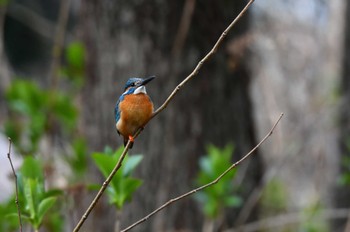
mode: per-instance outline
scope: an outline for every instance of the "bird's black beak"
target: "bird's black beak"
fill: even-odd
[[[156,77],[154,76],[150,76],[150,77],[143,79],[142,83],[141,84],[141,85],[145,85],[151,81]]]

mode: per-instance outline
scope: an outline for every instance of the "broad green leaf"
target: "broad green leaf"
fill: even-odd
[[[35,195],[36,195],[37,184],[37,180],[31,179],[25,179],[24,182],[24,194],[26,202],[26,210],[30,211],[29,212],[29,216],[33,221],[37,216],[36,203],[37,203]]]
[[[108,156],[103,154],[104,153],[95,153],[91,155],[96,164],[99,169],[105,177],[107,177],[113,169],[114,165],[115,165],[113,157]]]
[[[69,96],[59,92],[52,92],[51,95],[51,99],[54,99],[53,100],[50,106],[54,115],[67,130],[70,130],[76,127],[76,121],[78,114],[77,109],[74,105],[72,101]]]
[[[53,189],[49,190],[44,193],[43,194],[43,198],[54,197],[58,196],[63,195],[64,191],[63,193],[63,190],[57,189]]]
[[[66,50],[66,57],[69,64],[69,65],[73,66],[77,68],[83,68],[84,62],[85,64],[85,49],[82,43],[80,42],[74,42],[70,44]]]
[[[23,177],[24,178],[39,179],[37,180],[42,181],[44,180],[42,167],[41,166],[40,161],[32,157],[28,156],[24,159],[24,160],[20,170],[21,174]]]
[[[233,181],[232,181],[236,174],[237,169],[233,169],[220,179],[220,181],[213,185],[205,189],[199,193],[195,195],[195,199],[200,202],[203,207],[203,211],[207,217],[213,218],[217,217],[220,212],[225,207],[236,207],[240,205],[241,201],[236,192],[233,185]],[[207,145],[207,155],[200,158],[199,163],[199,167],[200,169],[195,182],[199,186],[209,183],[215,179],[225,171],[232,165],[232,157],[234,149],[233,145],[228,144],[228,145],[221,149],[212,145]]]
[[[142,183],[142,181],[138,179],[133,178],[129,177],[136,167],[142,160],[142,155],[135,155],[130,157],[126,156],[123,164],[120,169],[113,178],[110,184],[107,189],[107,194],[109,198],[109,202],[114,205],[119,209],[121,209],[125,203],[127,201],[131,200],[132,195],[136,190]],[[102,172],[105,177],[107,177],[115,166],[121,155],[124,148],[119,148],[115,153],[109,148],[105,148],[105,153],[96,153],[92,154],[92,157],[100,171]]]
[[[47,211],[53,206],[57,198],[55,197],[50,197],[43,199],[40,203],[38,207],[38,220],[39,224],[41,224],[44,216]]]
[[[232,196],[226,197],[224,201],[225,206],[232,207],[239,207],[242,203],[242,199],[240,197],[233,195]]]
[[[213,176],[213,168],[211,164],[210,159],[207,157],[201,157],[199,161],[199,165],[202,171],[203,172],[207,175],[211,176],[212,174]]]
[[[123,192],[124,192],[126,196],[126,200],[131,200],[132,195],[139,186],[141,186],[142,182],[141,180],[133,178],[127,178],[123,183]]]
[[[141,161],[143,158],[143,156],[141,155],[132,155],[134,156],[129,156],[125,162],[123,169],[123,176],[127,176],[131,174],[132,170],[133,172],[134,170]]]
[[[211,218],[215,218],[218,214],[219,208],[218,210],[219,206],[218,202],[214,199],[210,199],[205,203],[204,208],[204,210],[205,214]]]

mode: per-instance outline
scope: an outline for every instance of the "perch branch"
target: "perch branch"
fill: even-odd
[[[217,183],[228,173],[237,166],[249,157],[253,152],[257,150],[259,146],[267,140],[272,134],[275,128],[283,116],[285,114],[281,113],[279,117],[273,126],[263,139],[249,152],[243,157],[239,160],[233,164],[214,180],[211,182],[199,187],[179,196],[168,201],[164,204],[143,218],[126,228],[121,231],[122,232],[126,232],[145,221],[149,218],[165,208],[171,204],[176,202],[197,192],[216,184]]]
[[[11,155],[12,141],[10,137],[8,138],[9,144],[9,149],[7,155],[8,158],[10,163],[11,167],[15,180],[15,202],[17,209],[19,224],[20,228],[20,232],[22,232],[22,226],[21,213],[19,204],[18,195],[18,190],[17,175],[14,168],[11,158]]]
[[[195,68],[173,91],[166,100],[153,114],[150,120],[152,119],[162,111],[166,108],[169,103],[174,97],[179,90],[191,79],[198,73],[200,69],[203,65],[217,50],[220,45],[227,34],[233,27],[236,23],[244,14],[255,0],[250,0],[240,13],[236,17],[231,23],[224,31],[208,54],[199,62]],[[95,206],[115,174],[121,166],[123,160],[130,146],[130,142],[129,140],[119,160],[115,167],[101,187],[99,191],[82,217],[76,226],[73,231],[78,232],[92,210]],[[139,128],[133,137],[136,138],[141,132],[143,128]]]
[[[197,75],[199,71],[205,62],[209,60],[213,54],[215,54],[218,48],[228,33],[232,28],[238,21],[246,12],[250,6],[254,1],[255,0],[250,0],[244,8],[224,31],[208,54],[201,60],[200,61],[192,72],[177,86],[162,105],[156,110],[152,116],[152,118],[154,117],[167,107],[169,103],[172,99],[183,86],[196,75]]]
[[[124,159],[130,147],[131,143],[132,142],[128,141],[116,165],[110,174],[107,178],[103,183],[99,191],[84,214],[76,226],[73,231],[75,232],[79,231],[81,227],[85,221],[92,210],[95,206],[105,190],[111,181],[113,177],[118,170],[121,166]]]

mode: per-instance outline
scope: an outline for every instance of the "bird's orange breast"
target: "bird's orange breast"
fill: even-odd
[[[132,135],[141,127],[145,125],[151,117],[153,113],[154,107],[153,109],[153,104],[150,99],[146,94],[141,93],[139,94],[132,94],[126,95],[120,103],[119,107],[120,111],[120,120],[116,125],[119,132],[125,137]]]

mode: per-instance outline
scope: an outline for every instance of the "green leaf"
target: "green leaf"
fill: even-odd
[[[43,194],[43,198],[54,197],[58,196],[63,195],[64,191],[59,189],[53,189],[49,190],[44,193]]]
[[[75,84],[75,86],[80,87],[82,86],[84,79],[86,62],[85,61],[86,54],[84,45],[80,42],[72,42],[67,48],[65,53],[65,57],[67,62],[66,66],[62,68],[61,73],[65,76]]]
[[[44,180],[43,171],[41,167],[40,161],[32,157],[28,157],[30,156],[26,157],[25,158],[21,167],[20,171],[24,179],[25,178],[38,179],[39,181],[43,181]]]
[[[68,47],[66,50],[66,58],[69,64],[70,65],[76,68],[82,68],[85,62],[85,49],[82,43],[80,42],[72,42]]]
[[[225,206],[232,207],[239,207],[242,203],[242,199],[239,197],[234,195],[232,196],[226,197],[224,201],[225,205]]]
[[[36,196],[37,188],[37,180],[33,179],[25,179],[24,182],[24,193],[26,204],[26,210],[30,211],[29,212],[29,216],[33,221],[37,216],[37,208],[36,210],[37,200]]]
[[[125,162],[123,170],[123,176],[129,176],[131,173],[137,166],[141,161],[143,158],[143,156],[141,155],[132,155],[134,156],[129,156]]]
[[[210,161],[209,157],[201,157],[199,161],[199,165],[201,169],[201,171],[208,175],[213,175],[213,168]]]
[[[126,196],[126,200],[131,200],[132,195],[138,187],[140,187],[142,183],[142,181],[138,179],[132,178],[127,178],[123,183],[123,192],[124,192]]]
[[[107,177],[113,168],[116,163],[114,161],[113,157],[108,156],[103,154],[104,153],[96,153],[92,154],[92,157],[95,162],[95,163],[104,176]]]
[[[52,111],[60,123],[68,130],[74,129],[76,125],[76,121],[78,114],[77,109],[70,98],[70,97],[62,93],[58,92],[53,92],[50,94],[54,96],[51,97],[53,100],[51,107],[52,107]]]
[[[135,155],[133,156],[126,156],[123,164],[120,169],[113,178],[110,184],[107,188],[107,194],[109,198],[109,202],[114,205],[119,209],[122,208],[126,201],[131,201],[132,195],[138,188],[142,183],[142,181],[138,179],[132,178],[130,176],[142,159],[142,155]],[[122,153],[123,149],[121,146],[115,153],[109,148],[105,148],[105,153],[96,153],[92,154],[92,157],[100,171],[101,171],[106,178],[110,173],[116,164]]]
[[[220,179],[220,181],[213,185],[205,189],[199,193],[195,195],[195,199],[200,202],[203,207],[203,211],[206,216],[212,218],[217,217],[222,210],[226,207],[239,207],[242,203],[240,198],[237,194],[235,189],[232,183],[238,169],[233,169]],[[222,149],[221,149],[213,145],[207,145],[207,155],[201,157],[199,161],[199,165],[200,169],[198,173],[195,181],[197,186],[201,186],[206,184],[212,181],[228,169],[232,164],[232,157],[234,149],[234,145],[229,144]]]
[[[55,197],[49,197],[44,199],[40,202],[40,203],[38,207],[38,220],[39,224],[41,224],[44,216],[47,211],[53,206],[56,201],[57,198]]]
[[[209,199],[208,202],[205,203],[204,207],[204,211],[207,216],[211,218],[216,218],[214,217],[218,216],[219,209],[219,205],[217,201],[214,199]]]

